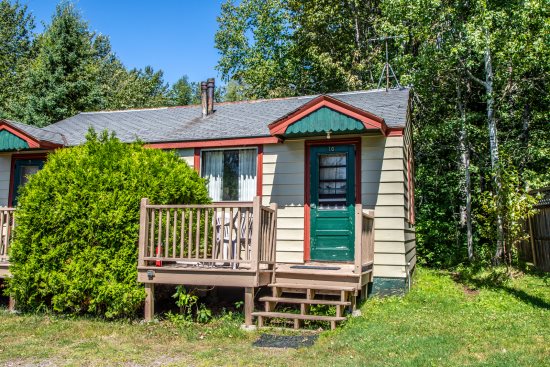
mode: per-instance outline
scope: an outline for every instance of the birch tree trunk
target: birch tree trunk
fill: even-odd
[[[472,204],[470,170],[470,159],[468,137],[468,133],[466,123],[466,118],[464,106],[462,100],[460,85],[457,82],[457,105],[459,110],[461,122],[461,128],[459,142],[461,157],[462,168],[464,175],[464,182],[462,188],[463,194],[465,201],[465,206],[461,206],[461,218],[464,218],[463,227],[465,224],[467,230],[466,241],[468,257],[470,263],[474,258],[472,222],[471,213]]]
[[[494,112],[494,102],[493,81],[494,77],[492,63],[492,58],[488,30],[485,31],[486,39],[486,47],[484,53],[484,69],[485,79],[484,81],[474,76],[467,70],[468,75],[475,81],[485,87],[487,120],[489,136],[491,166],[494,173],[495,188],[496,186],[495,194],[497,198],[497,243],[494,258],[494,263],[499,263],[505,253],[506,247],[504,239],[504,233],[502,213],[503,213],[503,205],[501,197],[502,185],[501,180],[499,158],[498,139],[496,122]]]
[[[495,175],[494,179],[495,179],[497,203],[497,244],[494,259],[496,263],[500,262],[506,250],[506,245],[504,239],[504,233],[502,215],[502,211],[503,205],[501,197],[501,188],[502,188],[500,171],[499,158],[498,140],[496,123],[494,114],[493,73],[491,51],[489,45],[489,38],[487,34],[487,44],[485,52],[485,85],[487,100],[487,118],[490,144],[491,166]]]

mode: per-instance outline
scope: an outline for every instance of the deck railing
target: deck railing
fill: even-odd
[[[362,273],[372,269],[374,261],[374,216],[364,212],[361,204],[357,204],[355,212],[356,229],[355,250],[355,273]]]
[[[13,239],[14,219],[15,208],[0,207],[0,262],[9,262],[9,250],[12,239]]]
[[[261,198],[255,197],[253,203],[217,203],[206,205],[151,205],[147,199],[142,199],[140,219],[139,266],[152,265],[163,266],[168,264],[178,266],[191,266],[207,268],[225,268],[257,270],[261,265],[271,270],[275,263],[275,242],[277,206],[273,204],[269,207],[261,206]]]

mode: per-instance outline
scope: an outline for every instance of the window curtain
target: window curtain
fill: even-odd
[[[240,149],[239,154],[239,201],[252,201],[254,196],[256,195],[256,167],[257,153],[255,149]]]
[[[223,191],[223,161],[224,155],[223,151],[208,151],[203,153],[203,177],[208,179],[208,191],[213,201],[222,201]]]

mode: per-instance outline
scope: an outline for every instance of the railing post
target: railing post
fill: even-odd
[[[146,252],[147,241],[148,233],[148,219],[147,206],[149,203],[149,198],[142,198],[140,204],[140,219],[139,230],[138,253],[138,266],[146,266],[144,259]]]
[[[259,264],[259,248],[262,244],[261,243],[260,223],[261,219],[261,197],[255,196],[253,199],[253,208],[252,212],[253,216],[252,242],[251,257],[251,271],[257,271]]]
[[[271,256],[271,260],[275,263],[276,263],[277,241],[277,216],[278,204],[276,203],[270,203],[270,208],[274,211],[273,215],[272,226],[272,232],[273,230],[271,249],[272,253]],[[274,270],[276,266],[277,265],[273,265]]]
[[[354,250],[354,272],[357,274],[361,274],[362,269],[362,225],[363,219],[362,204],[359,203],[355,205],[355,238],[354,245],[355,243]]]
[[[367,261],[371,261],[374,262],[374,256],[375,236],[375,219],[374,212],[372,215],[370,228],[370,232],[368,238],[368,242]]]

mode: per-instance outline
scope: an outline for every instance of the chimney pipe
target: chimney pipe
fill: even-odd
[[[210,77],[207,81],[207,115],[209,115],[213,113],[214,109],[214,99],[215,79]]]
[[[202,112],[202,116],[205,117],[206,117],[208,113],[207,106],[207,99],[208,101],[207,92],[207,82],[201,82],[201,96]]]

